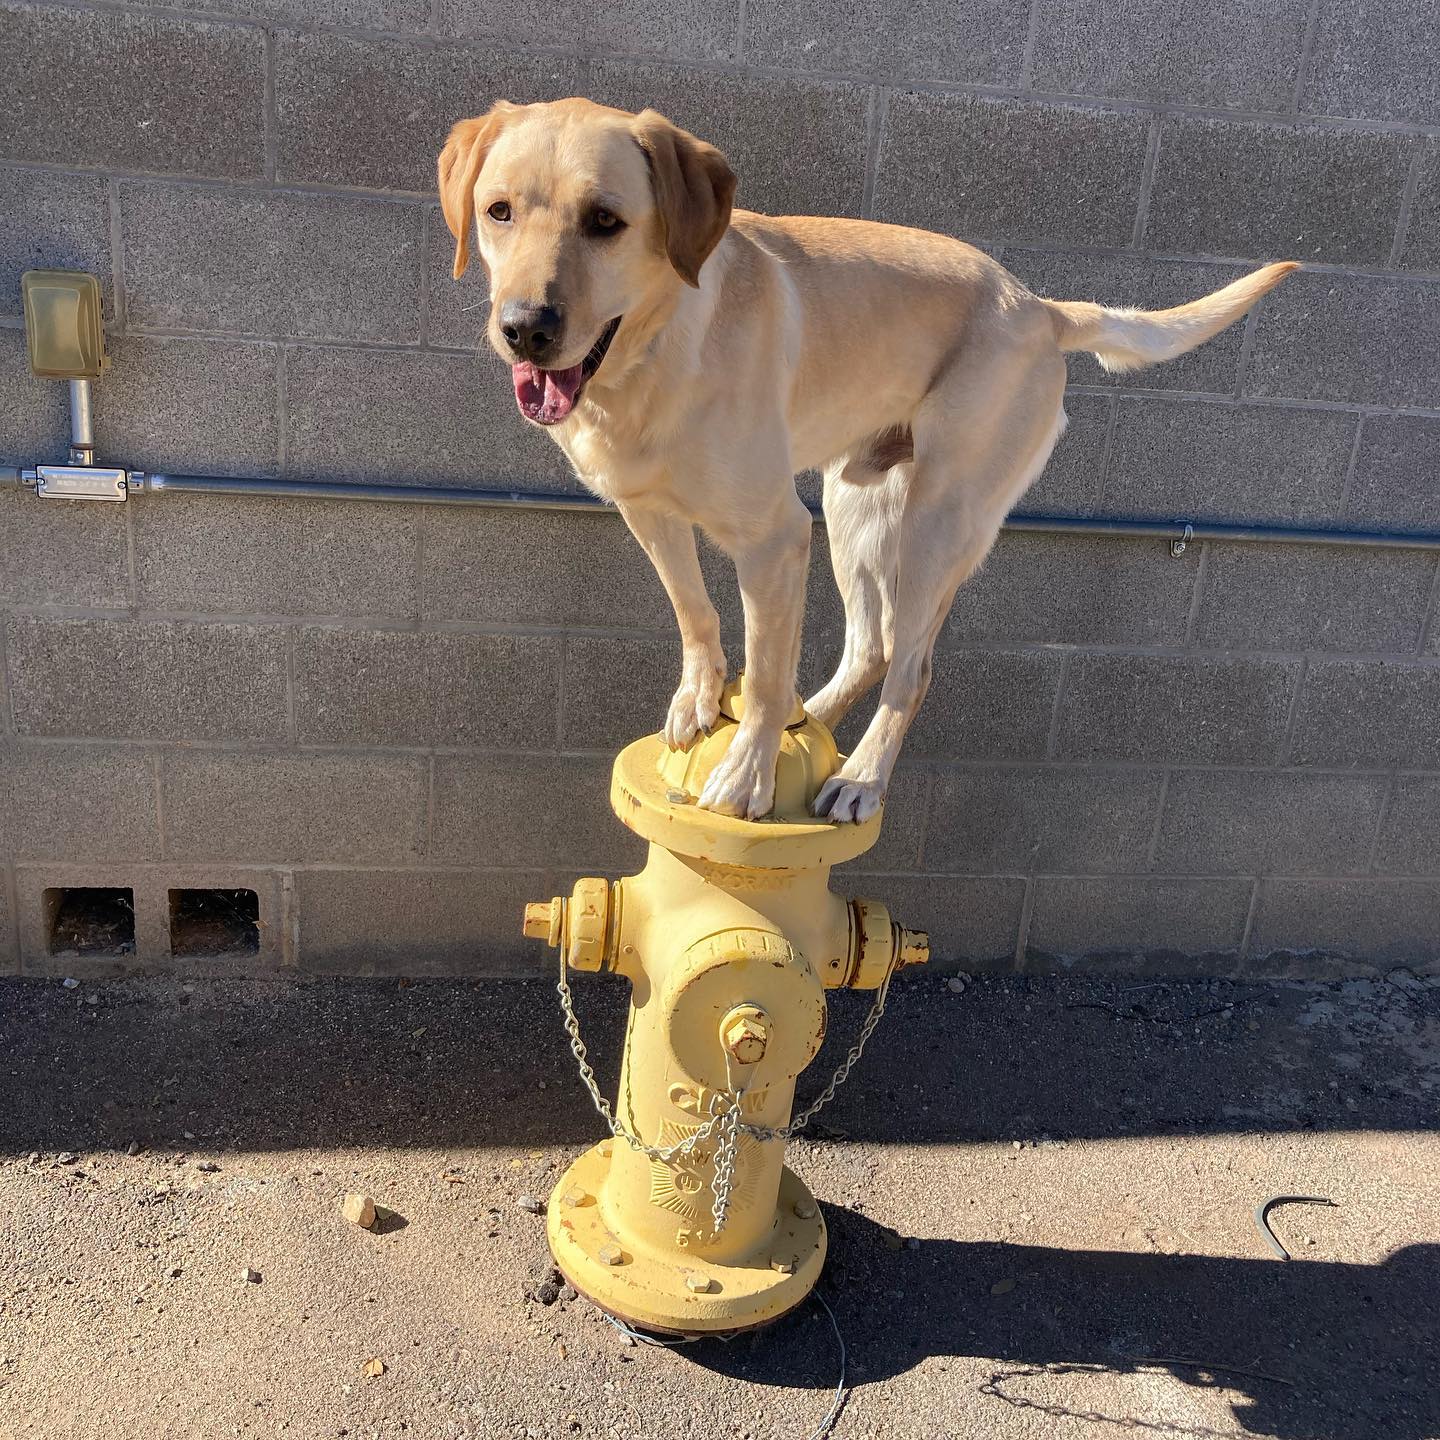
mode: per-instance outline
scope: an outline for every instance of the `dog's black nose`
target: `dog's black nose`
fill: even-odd
[[[506,301],[501,309],[499,318],[501,332],[508,346],[518,359],[543,362],[559,348],[562,329],[562,318],[556,307],[521,301]]]

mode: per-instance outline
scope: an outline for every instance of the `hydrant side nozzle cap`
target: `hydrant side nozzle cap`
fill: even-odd
[[[554,897],[551,901],[527,903],[524,910],[523,933],[526,938],[546,940],[552,947],[558,943],[560,924],[563,916],[564,900],[560,897]]]
[[[930,959],[930,940],[927,932],[907,929],[903,926],[899,928],[899,943],[897,949],[897,968],[928,963]]]

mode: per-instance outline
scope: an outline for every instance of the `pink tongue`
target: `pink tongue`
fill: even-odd
[[[522,362],[512,367],[512,377],[517,403],[522,414],[531,420],[544,425],[552,425],[564,419],[572,410],[582,379],[582,365],[576,365],[563,370],[543,370],[532,362]]]

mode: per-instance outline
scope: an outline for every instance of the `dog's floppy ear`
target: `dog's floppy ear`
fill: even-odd
[[[463,275],[469,263],[470,234],[474,220],[474,187],[489,150],[518,107],[499,100],[485,116],[459,120],[453,127],[438,159],[439,193],[446,222],[456,242],[453,273],[457,280]]]
[[[633,132],[648,162],[667,255],[675,271],[690,285],[698,288],[700,268],[719,242],[729,223],[737,180],[722,152],[683,130],[651,109],[637,115]]]

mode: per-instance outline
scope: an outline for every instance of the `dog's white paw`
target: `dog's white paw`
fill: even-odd
[[[719,716],[719,702],[725,679],[723,668],[718,671],[707,664],[692,670],[688,668],[670,703],[663,734],[666,745],[673,750],[685,749],[700,731],[711,731]]]
[[[886,789],[878,780],[852,779],[845,777],[843,770],[825,782],[812,805],[812,812],[817,816],[839,823],[861,823],[871,818],[881,809]]]
[[[756,740],[741,733],[736,735],[727,754],[711,773],[698,801],[701,808],[748,819],[760,819],[773,807],[776,762],[778,757],[778,742],[768,745],[763,738]]]

